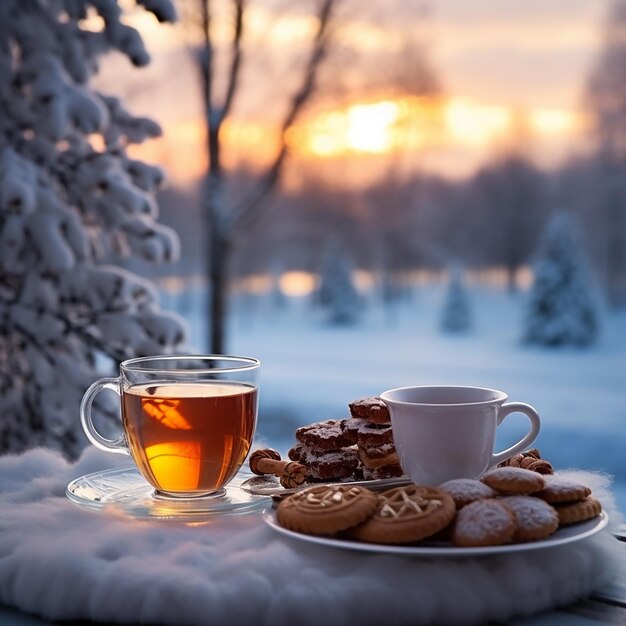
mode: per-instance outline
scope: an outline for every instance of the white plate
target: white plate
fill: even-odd
[[[271,499],[266,496],[253,495],[241,489],[241,483],[252,475],[245,470],[241,470],[224,489],[222,494],[217,496],[182,499],[166,498],[155,495],[155,490],[141,475],[135,467],[122,467],[84,475],[70,482],[66,489],[66,496],[72,501],[82,506],[100,510],[117,510],[134,517],[183,521],[201,521],[215,516],[241,514],[271,506]]]
[[[277,478],[270,475],[264,475],[262,476],[254,476],[246,480],[241,483],[241,488],[249,493],[254,495],[277,496],[284,496],[292,494],[303,489],[318,485],[339,485],[362,486],[374,491],[410,484],[410,479],[405,476],[396,478],[369,480],[346,481],[340,482],[306,483],[296,488],[288,489],[282,487],[279,483]]]
[[[606,527],[608,520],[607,514],[603,512],[597,517],[591,520],[562,528],[546,539],[524,543],[496,546],[474,547],[458,547],[445,543],[424,543],[420,545],[390,545],[361,542],[348,539],[340,539],[308,535],[292,531],[282,527],[276,522],[275,513],[267,511],[263,514],[265,522],[279,534],[298,540],[310,543],[343,549],[418,557],[471,557],[504,554],[550,548],[582,540],[596,534]]]

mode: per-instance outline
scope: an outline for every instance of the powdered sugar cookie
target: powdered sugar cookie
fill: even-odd
[[[434,487],[410,485],[388,490],[380,493],[377,507],[373,515],[361,524],[349,530],[348,534],[357,539],[369,542],[394,544],[416,542],[435,534],[447,526],[454,518],[455,506],[451,496],[444,491]]]
[[[455,545],[468,547],[475,546],[488,546],[505,544],[512,540],[516,529],[514,514],[500,501],[493,499],[482,499],[469,504],[458,511],[452,535],[452,540]]]
[[[507,494],[528,494],[537,492],[542,490],[545,484],[545,477],[533,471],[514,467],[500,467],[489,471],[481,477],[481,481],[494,489]]]
[[[378,498],[374,493],[362,487],[352,486],[325,486],[319,485],[296,493],[284,499],[278,506],[276,515],[279,524],[291,530],[316,535],[332,535],[349,528],[364,521],[374,512],[378,503]]]
[[[556,476],[547,476],[545,479],[545,485],[542,491],[536,494],[539,497],[550,503],[573,502],[583,500],[592,493],[590,488],[578,482]]]
[[[455,503],[457,510],[477,500],[488,498],[492,498],[496,496],[497,492],[487,485],[477,480],[469,479],[453,479],[442,484],[438,487],[449,493],[452,497]]]
[[[513,513],[516,523],[516,529],[513,538],[516,541],[531,541],[546,538],[558,529],[559,523],[559,518],[556,510],[549,504],[543,500],[530,496],[508,496],[501,500]]]

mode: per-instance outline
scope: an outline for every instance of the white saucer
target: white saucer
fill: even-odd
[[[271,505],[271,499],[266,496],[255,495],[241,489],[241,483],[250,478],[251,474],[243,470],[225,487],[223,495],[205,498],[174,499],[155,496],[154,488],[144,479],[135,467],[123,467],[84,475],[70,482],[66,489],[66,496],[73,502],[92,509],[107,510],[114,509],[138,518],[165,519],[184,521],[197,521],[220,515],[230,515],[247,513]]]
[[[562,528],[546,539],[524,543],[477,547],[459,547],[442,542],[433,542],[416,545],[390,545],[369,543],[352,540],[317,536],[304,534],[286,529],[277,523],[274,513],[267,511],[263,514],[264,521],[273,529],[282,535],[301,541],[331,547],[351,550],[418,557],[447,557],[462,558],[523,552],[551,548],[575,542],[592,536],[604,529],[608,522],[608,515],[604,512],[599,516],[591,520]]]

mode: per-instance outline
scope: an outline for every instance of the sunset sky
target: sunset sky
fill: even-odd
[[[342,162],[344,183],[367,180],[386,170],[391,157],[408,169],[422,169],[456,177],[468,175],[496,151],[506,150],[522,141],[524,148],[541,166],[553,166],[570,153],[585,150],[588,122],[581,108],[583,88],[602,39],[602,23],[609,3],[604,0],[526,0],[517,3],[498,0],[379,0],[366,3],[343,0],[335,27],[335,47],[320,77],[320,91],[305,114],[287,137],[292,153],[291,171],[310,168],[331,173]],[[257,167],[269,158],[276,145],[276,125],[298,77],[297,69],[317,24],[311,15],[312,0],[295,3],[282,0],[249,0],[245,24],[245,66],[234,112],[223,132],[228,146],[226,164]],[[153,116],[163,124],[165,137],[140,148],[138,154],[164,164],[174,184],[184,185],[199,177],[204,167],[199,93],[187,43],[194,36],[180,25],[162,26],[139,10],[131,21],[141,32],[154,58],[150,68],[131,71],[122,59],[104,62],[100,85],[126,98],[134,111]],[[442,94],[436,98],[423,98],[412,89],[413,72],[420,50],[440,85]],[[229,40],[229,19],[220,19],[216,31],[218,47]],[[228,2],[217,2],[218,15],[227,17]]]

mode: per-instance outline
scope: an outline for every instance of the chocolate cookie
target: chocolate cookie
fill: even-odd
[[[358,448],[358,455],[360,460],[364,467],[373,470],[392,465],[399,465],[399,459],[394,446],[391,444],[386,444],[377,448]]]
[[[390,426],[371,424],[362,425],[358,430],[357,435],[357,443],[360,447],[369,448],[381,446],[387,444],[393,444],[393,434]]]
[[[390,417],[388,408],[382,400],[378,397],[366,397],[354,401],[349,404],[350,413],[355,418],[361,418],[376,424],[390,424]]]
[[[370,424],[367,420],[359,418],[348,418],[340,421],[340,425],[343,435],[353,444],[357,444],[359,428],[370,426]]]
[[[329,451],[338,449],[350,445],[350,441],[343,433],[341,427],[341,420],[327,420],[300,427],[296,431],[295,436],[298,441],[313,448]]]
[[[307,468],[308,477],[315,480],[328,480],[349,478],[352,477],[358,465],[358,455],[356,446],[352,446],[341,448],[337,450],[325,451],[316,450],[301,443],[299,443],[289,450],[288,455],[291,460],[299,462]]]
[[[391,427],[387,425],[373,424],[362,418],[351,418],[340,421],[340,425],[344,436],[349,439],[351,443],[355,443],[363,447],[373,447],[385,444],[393,443],[393,435]]]
[[[404,475],[402,467],[398,464],[392,464],[373,469],[361,466],[361,473],[364,480],[379,480],[400,477]]]

